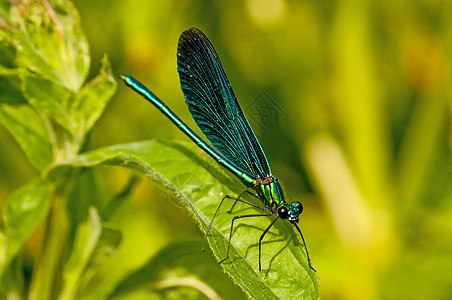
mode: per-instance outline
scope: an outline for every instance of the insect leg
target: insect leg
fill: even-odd
[[[221,263],[229,258],[230,242],[231,244],[232,233],[234,221],[241,218],[254,217],[270,216],[274,213],[272,212],[268,213],[256,214],[251,214],[239,216],[235,216],[232,220],[230,230],[230,234],[228,243],[227,254],[226,258],[220,261],[219,263],[221,264]],[[272,225],[274,223],[273,221]]]
[[[261,243],[264,237],[269,230],[274,224],[279,217],[278,214],[276,217],[271,223],[265,230],[261,236],[259,240],[259,271],[261,271]]]
[[[208,232],[209,232],[215,218],[222,204],[225,199],[230,199],[235,200],[235,204],[238,201],[260,209],[263,210],[267,210],[267,208],[260,206],[245,200],[239,198],[246,192],[244,191],[238,196],[240,197],[235,197],[227,195],[225,195],[222,199],[215,212],[213,216],[205,233],[203,240],[202,250],[204,251],[205,249],[205,243]],[[249,190],[248,193],[250,193]]]
[[[303,235],[297,224],[294,223],[293,225],[294,225],[300,234],[301,237],[303,242],[303,245],[306,251],[306,255],[308,260],[309,267],[316,272],[315,268],[311,265],[311,262],[308,251]]]
[[[240,195],[236,198],[241,198],[243,194],[247,193],[252,196],[260,200],[260,198],[255,194],[254,194],[248,190],[245,190],[240,193]],[[236,204],[238,200],[235,200],[232,206],[228,212],[229,213],[231,213]]]

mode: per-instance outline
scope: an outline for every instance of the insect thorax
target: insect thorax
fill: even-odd
[[[275,208],[280,206],[286,203],[284,199],[284,195],[280,185],[277,179],[273,175],[269,175],[263,179],[260,178],[256,179],[254,189],[257,193],[261,200],[267,206],[273,207]]]

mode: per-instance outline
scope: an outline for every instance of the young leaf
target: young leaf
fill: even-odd
[[[78,125],[79,131],[78,135],[81,136],[85,135],[92,127],[104,111],[106,105],[112,96],[116,88],[116,82],[111,69],[110,63],[106,55],[102,58],[102,65],[99,76],[97,76],[84,86],[72,104],[72,114],[74,117],[75,121]]]
[[[0,72],[4,77],[19,74],[18,85],[23,92],[15,91],[16,86],[8,86],[9,82],[1,83],[6,88],[2,93],[6,100],[0,98],[0,118],[18,141],[32,162],[41,171],[50,163],[76,154],[82,146],[86,135],[101,115],[116,86],[108,59],[103,57],[101,73],[83,88],[89,66],[89,54],[86,39],[81,29],[78,14],[70,1],[61,0],[49,2],[37,3],[33,1],[27,1],[11,7],[7,20],[3,20],[4,24],[0,29]],[[36,112],[26,106],[23,100],[29,103]],[[13,92],[13,96],[7,97]]]
[[[185,206],[195,217],[205,231],[223,195],[238,195],[244,188],[240,182],[226,173],[212,160],[192,145],[154,141],[145,141],[100,149],[68,160],[53,169],[49,176],[57,176],[68,168],[107,166],[122,166],[135,170],[159,184]],[[222,263],[222,267],[250,297],[258,299],[318,299],[319,295],[317,274],[309,268],[305,252],[299,238],[290,223],[281,220],[271,229],[263,243],[262,258],[263,270],[259,273],[257,244],[262,231],[270,225],[271,219],[263,217],[246,219],[242,222],[237,222],[231,242],[230,258]],[[225,258],[232,215],[238,214],[242,215],[255,212],[255,210],[238,204],[233,214],[225,213],[230,204],[229,202],[219,213],[208,235],[208,241],[218,261]]]
[[[29,70],[38,75],[73,91],[79,91],[89,71],[89,55],[88,44],[81,28],[78,14],[72,3],[66,0],[48,2],[44,1],[44,5],[37,5],[32,1],[24,3],[13,7],[10,19],[13,27],[11,39],[15,40],[17,51],[17,67]]]
[[[116,82],[112,75],[110,64],[106,55],[102,61],[102,67],[99,75],[86,85],[77,93],[58,83],[41,77],[26,71],[22,74],[22,83],[25,96],[28,101],[38,112],[50,117],[70,133],[75,139],[80,144],[84,137],[101,115],[106,105],[115,91],[116,86]]]

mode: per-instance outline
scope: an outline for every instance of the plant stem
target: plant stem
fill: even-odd
[[[42,300],[51,299],[56,281],[56,270],[61,257],[62,251],[68,232],[68,219],[66,211],[65,202],[63,198],[59,197],[58,192],[54,192],[53,203],[47,222],[46,235],[42,250],[37,260],[30,287],[28,298],[30,300]]]

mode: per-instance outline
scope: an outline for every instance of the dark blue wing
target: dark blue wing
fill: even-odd
[[[177,57],[178,69],[181,85],[189,110],[198,126],[207,138],[220,153],[238,167],[256,178],[262,178],[271,173],[266,157],[254,133],[241,109],[217,54],[209,40],[200,30],[193,28],[182,33],[179,40]]]

